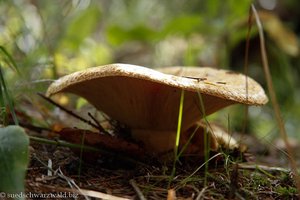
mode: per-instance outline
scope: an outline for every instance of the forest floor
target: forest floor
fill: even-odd
[[[80,153],[75,154],[70,148],[59,146],[34,142],[31,143],[30,152],[31,159],[26,180],[26,193],[49,195],[44,198],[45,199],[50,196],[55,199],[134,199],[166,199],[170,200],[175,199],[298,199],[297,191],[293,180],[293,174],[286,167],[288,162],[282,152],[276,148],[267,147],[252,137],[249,137],[247,146],[255,146],[244,153],[238,152],[225,153],[224,152],[216,154],[206,167],[203,160],[183,161],[176,164],[176,174],[172,179],[172,163],[168,164],[153,164],[148,160],[143,164],[126,162],[113,157],[95,157],[86,162],[80,160]]]
[[[122,156],[107,155],[91,153],[87,154],[62,145],[55,144],[57,137],[51,130],[45,130],[27,125],[25,129],[29,135],[34,137],[50,139],[54,144],[49,144],[31,140],[30,147],[30,163],[28,167],[26,179],[26,194],[38,195],[38,199],[113,199],[119,200],[132,199],[166,199],[170,200],[177,199],[293,199],[300,198],[295,185],[293,173],[289,169],[289,163],[284,148],[280,139],[272,144],[267,145],[260,140],[251,135],[234,134],[233,137],[242,143],[243,148],[237,149],[230,152],[226,151],[212,152],[210,159],[206,162],[202,159],[182,159],[176,163],[176,173],[172,177],[173,161],[162,163],[154,158],[139,160],[134,157],[130,160],[122,159]],[[300,147],[298,142],[291,141],[294,150]],[[296,160],[300,165],[300,152],[295,151]],[[39,118],[32,112],[25,114],[32,116],[29,118]],[[74,124],[74,119],[67,116],[61,121],[71,120]],[[24,106],[24,110],[34,111],[32,107]],[[30,121],[25,116],[21,121]],[[27,199],[37,199],[35,195]],[[245,148],[246,145],[248,150],[240,150]],[[62,120],[54,117],[56,121]]]

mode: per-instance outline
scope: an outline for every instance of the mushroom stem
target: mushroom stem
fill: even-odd
[[[150,153],[156,154],[161,153],[167,153],[172,150],[174,149],[176,137],[176,132],[175,130],[171,131],[148,130],[138,129],[133,129],[131,132],[132,138],[133,138],[139,142],[142,142],[146,151]]]
[[[223,129],[219,126],[214,124],[210,124],[208,128],[203,122],[197,122],[185,131],[182,131],[179,144],[179,148],[181,152],[180,155],[189,156],[196,156],[203,157],[205,150],[205,142],[209,142],[208,147],[213,151],[217,151],[220,146],[230,149],[237,148],[238,145],[235,139],[231,136]],[[137,129],[133,129],[131,133],[133,138],[134,138],[138,141],[143,143],[145,148],[147,152],[156,155],[162,155],[170,152],[174,149],[175,145],[176,137],[176,130],[170,131],[148,130]],[[204,140],[204,134],[208,134],[206,135],[207,141]]]

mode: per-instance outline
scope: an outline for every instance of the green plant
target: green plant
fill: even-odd
[[[181,132],[182,117],[184,101],[184,90],[181,91],[181,92],[179,108],[178,120],[177,127],[176,139],[175,143],[174,154],[174,159],[172,171],[169,181],[169,186],[167,187],[170,187],[170,185],[175,175],[176,171],[176,164],[179,158],[180,154],[178,151],[179,149],[179,144]]]
[[[18,126],[9,126],[4,128],[0,128],[0,177],[1,177],[0,184],[0,191],[8,193],[15,193],[15,194],[19,193],[24,192],[24,181],[27,168],[29,161],[29,138],[23,129]]]
[[[14,70],[19,74],[21,74],[20,73],[16,64],[13,58],[12,57],[6,50],[3,46],[0,46],[0,73],[0,102],[1,116],[0,123],[5,124],[3,125],[7,124],[8,116],[7,110],[8,110],[10,115],[11,115],[13,120],[16,125],[18,124],[18,120],[15,112],[14,103],[9,91],[4,77],[3,65],[7,66]]]
[[[288,198],[296,194],[297,194],[297,188],[289,186],[286,187],[280,186],[278,187],[277,187],[275,191],[281,196],[284,198]]]

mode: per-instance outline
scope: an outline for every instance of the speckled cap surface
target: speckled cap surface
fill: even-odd
[[[146,129],[169,130],[176,129],[177,123],[180,94],[183,89],[185,93],[183,119],[183,128],[186,129],[192,124],[203,117],[203,112],[208,115],[226,106],[237,103],[252,105],[262,105],[266,103],[268,99],[263,89],[256,81],[244,75],[225,70],[217,69],[206,67],[169,67],[157,69],[156,70],[134,65],[124,64],[112,64],[108,65],[90,68],[64,76],[51,84],[47,91],[46,95],[49,96],[62,92],[68,92],[76,94],[86,99],[98,109],[134,129]],[[202,96],[202,101],[205,111],[201,109],[201,103],[199,96]]]

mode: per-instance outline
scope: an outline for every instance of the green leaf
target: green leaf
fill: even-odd
[[[131,28],[122,27],[117,25],[113,25],[107,28],[107,37],[110,44],[115,45],[120,45],[123,43],[130,41],[137,41],[150,42],[155,39],[156,35],[157,35],[155,31],[148,27],[144,25],[137,25]]]
[[[0,178],[1,176],[0,183],[0,191],[8,193],[12,193],[16,194],[17,193],[24,192],[24,181],[26,173],[27,166],[29,162],[29,138],[21,127],[17,126],[9,126],[5,128],[0,128]]]
[[[203,20],[200,15],[183,15],[178,17],[177,17],[167,23],[163,31],[162,30],[162,35],[175,34],[179,34],[186,35],[194,32],[195,31],[200,29],[203,25]]]
[[[98,7],[94,6],[95,7],[90,7],[88,8],[77,16],[70,24],[67,30],[66,35],[63,41],[63,44],[68,48],[75,50],[79,49],[78,48],[87,37],[91,35],[91,34],[97,27],[100,23],[101,12]]]

